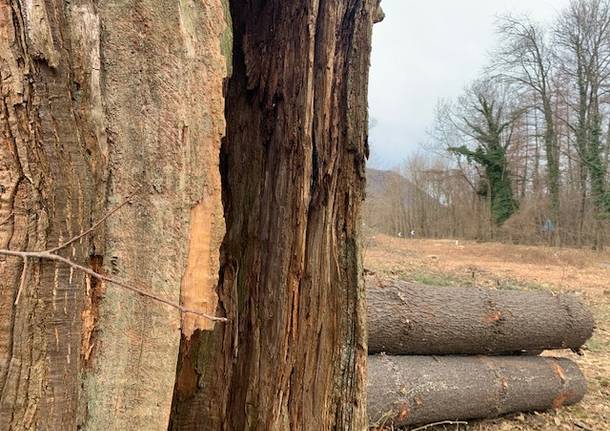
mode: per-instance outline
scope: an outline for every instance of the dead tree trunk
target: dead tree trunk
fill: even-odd
[[[583,375],[574,363],[566,359],[542,357],[470,357],[448,356],[443,357],[425,356],[381,356],[369,356],[368,365],[368,414],[371,425],[392,424],[400,426],[447,420],[490,418],[513,412],[526,411],[541,411],[558,408],[576,403],[582,399],[586,391],[586,383]]]
[[[42,250],[54,247],[86,230],[109,209],[141,186],[134,202],[112,216],[102,228],[59,252],[76,262],[177,302],[182,294],[185,305],[215,310],[214,290],[218,269],[218,248],[223,232],[218,153],[224,126],[222,83],[227,67],[219,42],[227,28],[221,0],[198,2],[149,0],[145,2],[43,1],[0,1],[0,248],[10,250]],[[72,430],[167,429],[180,337],[178,330],[180,316],[175,310],[88,278],[61,263],[30,258],[19,302],[15,303],[24,263],[20,258],[0,256],[0,430]],[[201,322],[186,323],[201,328]]]
[[[360,212],[365,176],[367,108],[366,97],[371,31],[377,0],[324,1],[300,0],[233,2],[231,8],[234,30],[234,71],[228,85],[226,116],[228,128],[222,154],[223,193],[227,231],[223,246],[219,311],[226,314],[231,323],[218,327],[213,335],[198,333],[190,340],[183,339],[175,394],[171,430],[360,430],[366,427],[365,382],[366,347],[364,293],[359,242]]]
[[[224,228],[220,207],[219,142],[224,127],[222,81],[226,74],[225,4],[221,0],[121,2],[8,1],[0,4],[0,140],[0,236],[3,250],[45,250],[81,233],[135,189],[144,186],[135,200],[107,221],[104,228],[73,244],[65,253],[76,262],[192,308],[228,315],[232,323],[210,335],[211,324],[193,316],[179,316],[174,310],[90,279],[58,263],[37,259],[25,267],[19,257],[0,258],[0,429],[166,429],[175,382],[173,428],[179,429],[361,429],[366,426],[364,372],[366,356],[364,297],[359,246],[360,211],[366,151],[366,98],[371,29],[377,0],[236,2],[231,5],[236,33],[235,77],[228,84],[230,126],[222,160],[225,212],[229,228],[223,248],[220,288],[215,290],[218,267],[218,247]],[[14,305],[23,274],[27,277],[20,303]],[[183,336],[176,375],[180,323]]]
[[[524,292],[468,288],[451,288],[419,285],[370,275],[366,277],[369,337],[368,342],[369,353],[410,354],[496,354],[566,348],[578,349],[591,337],[595,323],[590,311],[575,295],[554,295],[544,292]]]

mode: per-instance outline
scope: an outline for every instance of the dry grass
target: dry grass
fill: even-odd
[[[580,294],[593,311],[598,326],[594,336],[587,344],[582,357],[568,351],[555,351],[552,355],[569,357],[579,365],[587,377],[589,388],[587,396],[580,404],[554,412],[511,415],[497,420],[473,421],[466,427],[456,428],[456,425],[435,427],[431,431],[465,429],[479,431],[538,430],[550,431],[554,430],[601,431],[610,430],[610,253],[598,253],[586,250],[511,245],[495,243],[480,243],[449,240],[409,240],[378,235],[367,240],[365,252],[365,266],[370,270],[432,285],[472,285],[504,289],[544,289],[559,292],[575,292]]]

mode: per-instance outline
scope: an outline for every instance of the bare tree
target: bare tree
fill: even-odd
[[[533,92],[535,99],[534,107],[542,112],[544,120],[544,138],[548,187],[550,202],[551,217],[555,226],[555,241],[559,244],[560,176],[559,146],[556,133],[555,116],[553,106],[553,87],[552,74],[554,70],[554,57],[545,30],[526,17],[516,17],[508,15],[501,18],[498,23],[498,32],[501,36],[501,42],[499,48],[494,52],[492,70],[496,71],[500,76],[511,82],[520,84],[525,91]]]
[[[581,182],[583,189],[583,197],[586,192],[585,182],[589,179],[595,213],[595,247],[603,248],[604,219],[610,211],[610,196],[607,185],[607,164],[603,129],[602,102],[609,91],[610,65],[610,2],[606,0],[574,0],[562,13],[555,27],[555,36],[562,72],[574,88],[577,97],[571,104],[574,111],[574,121],[567,121],[576,136],[576,150],[581,166]]]
[[[482,239],[495,238],[521,242],[604,246],[610,231],[610,12],[610,0],[574,0],[557,16],[553,25],[540,26],[527,17],[504,16],[498,22],[500,41],[492,56],[489,68],[458,100],[440,100],[426,150],[439,158],[410,157],[401,173],[416,187],[405,203],[406,219],[418,226],[421,234],[431,236],[462,236]],[[514,203],[512,189],[518,197],[519,209]],[[473,203],[467,207],[459,200]]]
[[[507,151],[513,142],[514,125],[523,112],[510,98],[509,87],[498,82],[481,80],[473,83],[451,108],[447,109],[442,117],[438,118],[437,122],[444,123],[437,126],[437,130],[445,130],[452,138],[452,142],[445,142],[446,149],[452,153],[466,158],[469,162],[473,162],[480,166],[483,174],[479,186],[479,195],[488,196],[495,224],[500,225],[515,212],[517,205],[513,195],[510,171],[508,164]],[[455,131],[449,134],[451,127]]]

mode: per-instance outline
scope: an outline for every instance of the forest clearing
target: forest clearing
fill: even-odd
[[[610,406],[607,401],[610,396],[610,288],[610,252],[597,253],[589,250],[567,248],[559,249],[540,246],[526,246],[496,243],[478,243],[474,241],[396,238],[385,235],[372,235],[365,240],[364,260],[366,270],[430,286],[474,286],[495,289],[522,290],[546,290],[558,293],[569,292],[577,293],[592,310],[596,323],[596,328],[593,338],[588,341],[581,356],[569,350],[546,352],[542,354],[566,357],[577,363],[587,378],[588,391],[582,403],[556,411],[539,413],[513,414],[496,420],[469,421],[468,427],[456,428],[459,424],[443,425],[430,429],[445,430],[465,429],[478,431],[527,430],[607,430],[610,419]]]
[[[610,251],[610,0],[474,0],[429,2],[396,0],[75,0],[4,0],[0,5],[0,431],[364,431],[377,428],[505,430],[610,430]]]

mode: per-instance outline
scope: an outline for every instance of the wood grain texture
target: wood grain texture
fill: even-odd
[[[378,1],[367,0],[329,1],[271,1],[231,2],[234,33],[234,68],[228,87],[226,113],[228,128],[222,151],[223,195],[228,230],[223,245],[218,310],[232,321],[210,334],[196,333],[190,342],[182,342],[171,430],[361,430],[366,428],[365,393],[366,335],[364,291],[359,241],[360,210],[365,179],[364,163],[367,155],[367,85],[372,24]]]
[[[97,8],[103,27],[101,42],[104,106],[109,156],[108,202],[114,203],[142,183],[146,189],[132,204],[108,220],[103,267],[105,272],[177,302],[182,298],[184,307],[197,307],[201,297],[213,298],[219,266],[219,250],[224,231],[220,190],[219,151],[225,128],[222,84],[228,72],[220,41],[227,27],[222,1],[164,0],[147,0],[135,2],[102,1]],[[92,363],[85,380],[88,413],[86,426],[88,430],[131,429],[166,430],[169,419],[180,338],[180,326],[184,323],[187,332],[202,322],[181,322],[181,316],[176,311],[108,286],[99,307],[99,321]],[[191,278],[194,274],[208,283],[198,286],[193,299]],[[192,261],[200,261],[201,265],[194,269]]]
[[[222,0],[201,2],[150,0],[144,2],[1,0],[0,9],[0,247],[15,250],[41,250],[55,246],[83,232],[137,188],[143,186],[135,201],[111,217],[104,226],[61,252],[68,258],[178,303],[183,282],[188,266],[190,244],[207,251],[196,259],[206,264],[194,270],[200,278],[209,277],[206,294],[212,297],[219,266],[219,248],[224,232],[220,190],[219,146],[225,128],[222,86],[227,73],[227,21]],[[17,307],[14,303],[23,263],[18,258],[0,258],[0,430],[136,429],[157,430],[167,429],[180,335],[180,317],[176,311],[127,292],[89,280],[61,264],[31,259],[24,291]],[[205,206],[205,233],[199,224],[191,223],[193,208]]]

